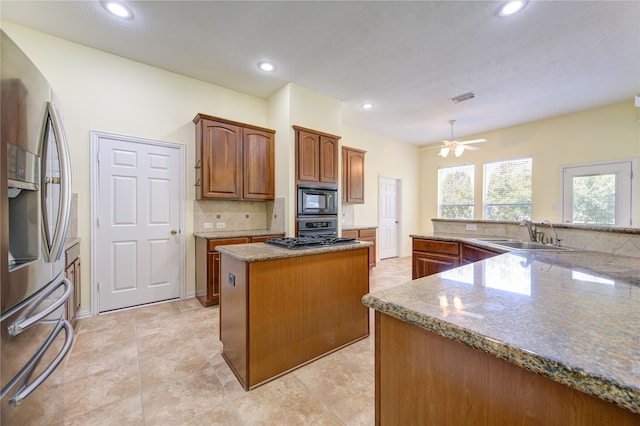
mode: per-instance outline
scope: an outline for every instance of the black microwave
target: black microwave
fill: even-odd
[[[298,186],[298,216],[325,215],[337,215],[338,207],[337,189]]]

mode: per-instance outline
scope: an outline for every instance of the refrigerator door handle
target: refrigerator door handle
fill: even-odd
[[[11,325],[7,328],[9,335],[16,336],[43,319],[49,315],[65,303],[70,297],[73,291],[73,285],[67,278],[63,278],[59,283],[41,295],[31,306],[25,313],[22,318]],[[59,298],[47,308],[35,315],[30,316],[33,311],[47,298],[62,285],[66,287],[65,291],[61,297]]]
[[[42,215],[44,219],[43,224],[45,228],[43,234],[45,251],[45,255],[47,262],[54,262],[60,259],[62,255],[69,221],[69,217],[71,205],[71,174],[69,153],[68,146],[60,118],[54,104],[48,101],[44,130],[48,128],[46,121],[50,120],[57,146],[60,176],[59,178],[53,178],[42,173],[43,182]],[[60,184],[60,201],[55,229],[50,241],[47,240],[48,233],[46,192],[47,193],[47,184]],[[47,130],[46,130],[42,141],[46,143],[48,137]],[[42,164],[46,165],[47,159],[42,158]],[[48,152],[43,149],[43,153]]]
[[[60,332],[64,329],[66,334],[64,345],[60,351],[43,372],[39,375],[30,383],[21,387],[9,401],[12,406],[17,406],[46,380],[60,364],[70,350],[73,339],[73,326],[66,320],[61,319],[51,335],[38,352],[21,371],[12,383],[14,383],[25,375],[28,377],[36,366],[44,354],[49,348]]]

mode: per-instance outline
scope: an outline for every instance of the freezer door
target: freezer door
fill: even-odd
[[[0,372],[1,381],[0,400],[0,425],[16,425],[42,423],[51,424],[59,422],[62,418],[62,368],[58,368],[70,349],[73,337],[73,328],[64,318],[64,303],[72,290],[71,283],[64,279],[51,283],[30,302],[20,305],[3,316],[0,331],[2,349],[3,353]]]

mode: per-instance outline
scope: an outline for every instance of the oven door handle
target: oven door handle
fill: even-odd
[[[61,319],[49,338],[37,353],[21,371],[16,377],[16,381],[24,376],[28,377],[39,362],[44,354],[53,343],[63,329],[66,334],[64,345],[60,351],[43,372],[38,375],[32,382],[20,388],[10,400],[10,404],[14,407],[18,405],[42,384],[53,372],[57,368],[68,353],[71,347],[74,335],[72,326],[67,320]]]
[[[49,315],[65,303],[70,297],[73,291],[73,285],[67,278],[63,278],[57,285],[52,286],[52,288],[40,296],[25,313],[23,318],[10,325],[7,329],[9,334],[13,336],[16,336],[43,319]],[[61,297],[59,298],[47,308],[35,315],[29,316],[40,304],[62,285],[66,287],[65,291]]]

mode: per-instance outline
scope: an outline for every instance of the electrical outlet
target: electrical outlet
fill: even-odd
[[[477,225],[475,224],[466,224],[466,230],[469,231],[477,231]]]
[[[213,223],[207,222],[204,223],[204,228],[207,229],[212,229],[213,227]]]
[[[216,228],[219,229],[225,228],[226,224],[223,222],[219,222],[217,223],[216,224]]]

